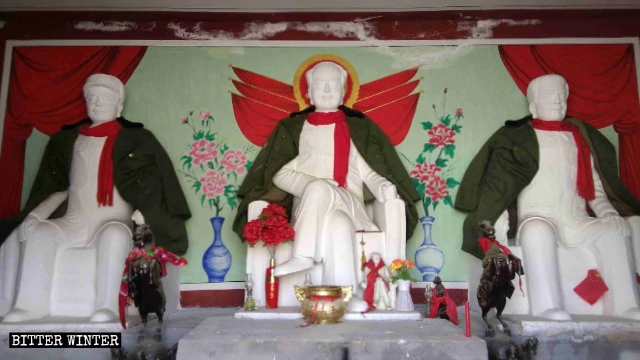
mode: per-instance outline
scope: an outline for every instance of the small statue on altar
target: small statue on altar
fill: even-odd
[[[119,313],[122,326],[126,329],[125,312],[125,307],[133,302],[137,308],[144,325],[146,326],[148,313],[155,313],[162,324],[166,300],[161,280],[166,274],[166,262],[179,266],[187,265],[187,260],[164,249],[154,244],[154,237],[149,225],[145,224],[141,212],[135,212],[132,218],[134,222],[134,245],[126,260],[119,297]]]
[[[428,318],[439,318],[448,320],[457,325],[458,323],[458,318],[456,306],[453,300],[449,296],[439,276],[436,276],[433,282],[434,286],[431,295],[431,303]]]
[[[493,332],[492,326],[487,321],[486,316],[490,309],[495,307],[497,311],[497,318],[503,326],[505,330],[509,330],[507,326],[501,319],[501,315],[506,305],[506,299],[511,297],[514,291],[514,287],[511,280],[514,280],[516,274],[519,276],[524,274],[521,261],[518,257],[514,256],[507,247],[496,241],[495,234],[495,230],[490,221],[484,220],[479,223],[483,236],[478,239],[479,244],[485,256],[482,263],[483,271],[477,291],[477,297],[479,304],[482,309],[482,317],[489,328],[489,333]]]
[[[373,252],[369,260],[364,265],[363,281],[362,286],[364,289],[364,299],[369,306],[368,310],[380,309],[381,310],[393,310],[395,303],[395,291],[396,285],[392,284],[390,271],[382,259],[380,253]]]

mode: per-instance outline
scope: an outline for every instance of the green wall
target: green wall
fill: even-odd
[[[217,139],[232,148],[247,151],[247,156],[251,161],[260,150],[244,138],[235,121],[229,91],[236,91],[228,78],[234,77],[230,64],[289,83],[293,80],[294,71],[306,59],[318,53],[333,53],[346,59],[353,65],[363,83],[421,64],[416,78],[423,77],[417,90],[423,91],[409,134],[397,148],[409,171],[429,138],[421,122],[439,123],[433,110],[440,116],[446,113],[453,115],[461,107],[464,117],[457,122],[463,127],[456,136],[454,156],[447,166],[447,176],[460,180],[468,164],[485,140],[508,119],[517,119],[528,114],[526,99],[516,86],[502,64],[495,44],[463,47],[431,46],[381,49],[377,48],[255,47],[240,48],[151,46],[126,86],[127,96],[123,115],[130,120],[142,123],[156,135],[169,154],[177,171],[182,170],[181,156],[186,154],[192,141],[190,126],[181,123],[180,118],[193,111],[196,118],[200,111],[208,111],[215,120],[212,130],[217,133]],[[433,240],[445,253],[445,264],[440,275],[446,281],[466,281],[466,258],[460,250],[463,215],[441,202],[430,214],[436,218],[433,230]],[[207,278],[201,266],[202,255],[214,238],[209,218],[216,214],[207,206],[202,206],[186,177],[178,173],[193,215],[187,224],[191,245],[186,256],[190,264],[182,273],[182,283],[204,283]],[[232,266],[225,281],[242,281],[245,264],[245,246],[230,228],[235,213],[227,205],[221,215],[226,218],[223,229],[223,238],[233,257]],[[26,197],[47,139],[45,135],[35,132],[28,141],[23,198]],[[407,257],[412,259],[423,238],[422,228],[417,228],[407,247]],[[617,145],[617,136],[610,127],[602,131]],[[427,153],[427,161],[435,160],[436,152]],[[452,188],[449,194],[455,198],[456,188]],[[447,91],[444,110],[443,105],[445,87]],[[422,216],[422,206],[418,205]]]

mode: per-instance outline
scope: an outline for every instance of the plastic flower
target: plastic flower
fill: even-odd
[[[224,166],[225,172],[230,172],[234,171],[238,174],[244,174],[246,171],[245,165],[247,164],[247,157],[242,151],[238,150],[228,150],[224,155],[220,165]]]
[[[409,271],[411,269],[416,267],[414,262],[410,260],[394,259],[388,269],[394,274],[392,277],[392,282],[394,283],[398,280],[408,280],[413,282],[417,281],[411,277]]]
[[[193,165],[198,165],[203,164],[209,161],[214,159],[218,154],[217,145],[215,142],[209,141],[205,139],[201,139],[193,142],[191,146],[192,150],[188,154],[188,156],[193,157]]]
[[[264,246],[274,247],[283,242],[289,241],[293,241],[295,233],[292,226],[289,223],[285,208],[277,204],[269,204],[261,213],[257,219],[248,222],[243,229],[243,237],[251,247],[259,241],[263,241]]]
[[[454,138],[456,133],[451,129],[447,126],[443,124],[439,124],[434,126],[427,132],[429,136],[429,142],[437,147],[443,147],[450,144],[454,144],[455,142]]]

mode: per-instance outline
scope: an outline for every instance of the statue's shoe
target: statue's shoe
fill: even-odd
[[[116,322],[118,321],[118,317],[115,313],[110,310],[106,309],[100,309],[93,314],[90,319],[90,322],[96,322],[100,323],[107,322]]]
[[[557,308],[550,308],[552,309],[548,309],[539,315],[542,317],[552,320],[559,321],[568,321],[572,319],[570,314],[567,312],[561,309]]]
[[[3,317],[2,322],[9,323],[14,323],[23,322],[31,320],[38,319],[44,317],[49,314],[46,313],[36,312],[24,310],[24,309],[15,308],[12,310]]]
[[[274,273],[275,276],[281,276],[290,274],[310,269],[312,268],[314,263],[313,259],[305,257],[299,256],[295,256],[290,259],[284,263],[276,266]]]
[[[640,308],[632,308],[632,309],[625,311],[620,317],[638,321],[640,321]]]

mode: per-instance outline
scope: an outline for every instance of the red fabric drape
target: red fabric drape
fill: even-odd
[[[146,52],[146,47],[20,47],[14,48],[7,106],[0,159],[0,169],[12,169],[0,172],[0,219],[19,212],[20,206],[26,141],[34,126],[40,131],[50,135],[58,131],[62,125],[74,123],[86,117],[86,109],[82,88],[87,77],[95,73],[104,73],[116,76],[124,82],[128,80]]]
[[[542,75],[555,73],[564,77],[567,81],[570,92],[567,115],[582,120],[599,129],[613,124],[619,136],[620,164],[620,173],[622,181],[629,191],[640,201],[640,111],[637,79],[632,45],[628,44],[603,45],[504,45],[499,47],[500,56],[505,66],[522,92],[526,95],[526,88],[531,80]]]

